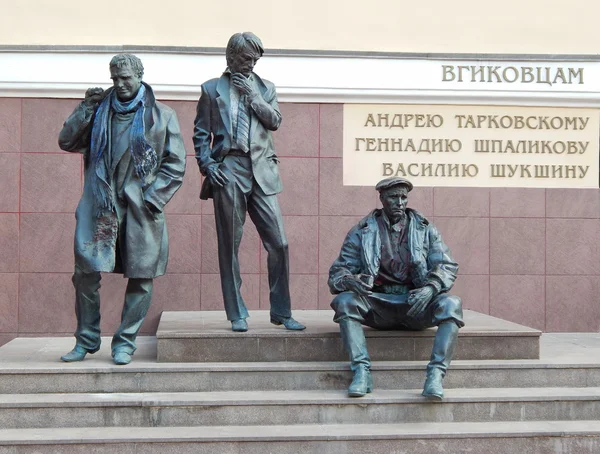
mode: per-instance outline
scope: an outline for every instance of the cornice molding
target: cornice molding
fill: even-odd
[[[276,83],[280,101],[301,103],[438,104],[527,105],[568,107],[600,107],[600,59],[595,56],[533,56],[528,60],[518,60],[513,56],[483,55],[439,55],[427,54],[377,55],[346,54],[328,55],[288,54],[272,52],[263,57],[257,66],[257,74]],[[108,63],[115,51],[134,51],[126,45],[116,49],[108,48],[80,50],[72,49],[35,50],[31,49],[0,49],[0,97],[30,97],[81,98],[89,86],[110,87]],[[222,50],[204,49],[204,53],[141,49],[135,53],[144,61],[145,79],[154,89],[159,99],[178,100],[196,100],[199,96],[201,82],[219,76],[226,66]],[[519,72],[525,67],[549,69],[553,75],[561,68],[582,69],[581,77],[569,83],[523,83],[519,80],[513,83],[500,83],[496,80],[486,83],[452,80],[444,80],[443,66],[480,68],[513,68]]]

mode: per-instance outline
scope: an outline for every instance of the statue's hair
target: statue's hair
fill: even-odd
[[[144,68],[142,63],[140,59],[136,56],[132,54],[116,54],[111,60],[109,66],[111,68],[119,68],[128,67],[140,78],[142,78],[144,72]]]
[[[228,42],[226,50],[226,58],[228,63],[233,55],[237,55],[244,51],[251,51],[255,53],[260,57],[264,54],[264,49],[261,40],[256,35],[251,32],[245,32],[232,35]]]

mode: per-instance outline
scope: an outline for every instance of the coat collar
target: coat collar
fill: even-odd
[[[421,213],[416,210],[407,207],[406,211],[410,224],[414,224],[413,227],[421,230],[425,228],[429,223],[429,222]],[[369,214],[359,221],[358,225],[361,228],[375,229],[377,225],[376,217],[383,215],[383,209],[373,209]]]
[[[219,111],[224,125],[230,137],[232,137],[232,122],[230,114],[231,112],[230,87],[229,73],[225,73],[219,78],[216,89],[217,95],[216,100],[219,107]]]

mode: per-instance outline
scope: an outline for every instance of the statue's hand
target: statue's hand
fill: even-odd
[[[89,106],[96,106],[104,97],[104,90],[99,87],[93,87],[86,90],[85,96],[84,103]]]
[[[407,313],[408,316],[415,317],[419,316],[426,308],[433,298],[434,294],[434,289],[430,286],[426,286],[421,288],[415,289],[409,292],[408,302],[411,307]]]
[[[234,73],[231,77],[231,81],[233,85],[237,88],[240,94],[246,95],[250,99],[256,96],[255,88],[250,83],[248,79],[240,73]]]
[[[227,183],[229,182],[229,178],[225,174],[220,168],[220,164],[216,163],[208,166],[207,171],[207,177],[211,184],[219,187],[223,187]]]
[[[356,293],[362,296],[366,296],[371,294],[371,287],[367,283],[363,281],[356,275],[348,275],[343,277],[343,285],[346,291],[351,291]]]

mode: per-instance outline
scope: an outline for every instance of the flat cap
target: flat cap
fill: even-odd
[[[408,180],[404,178],[398,177],[389,177],[378,182],[375,188],[380,193],[384,190],[392,187],[401,185],[406,187],[409,193],[413,188],[413,184]]]

